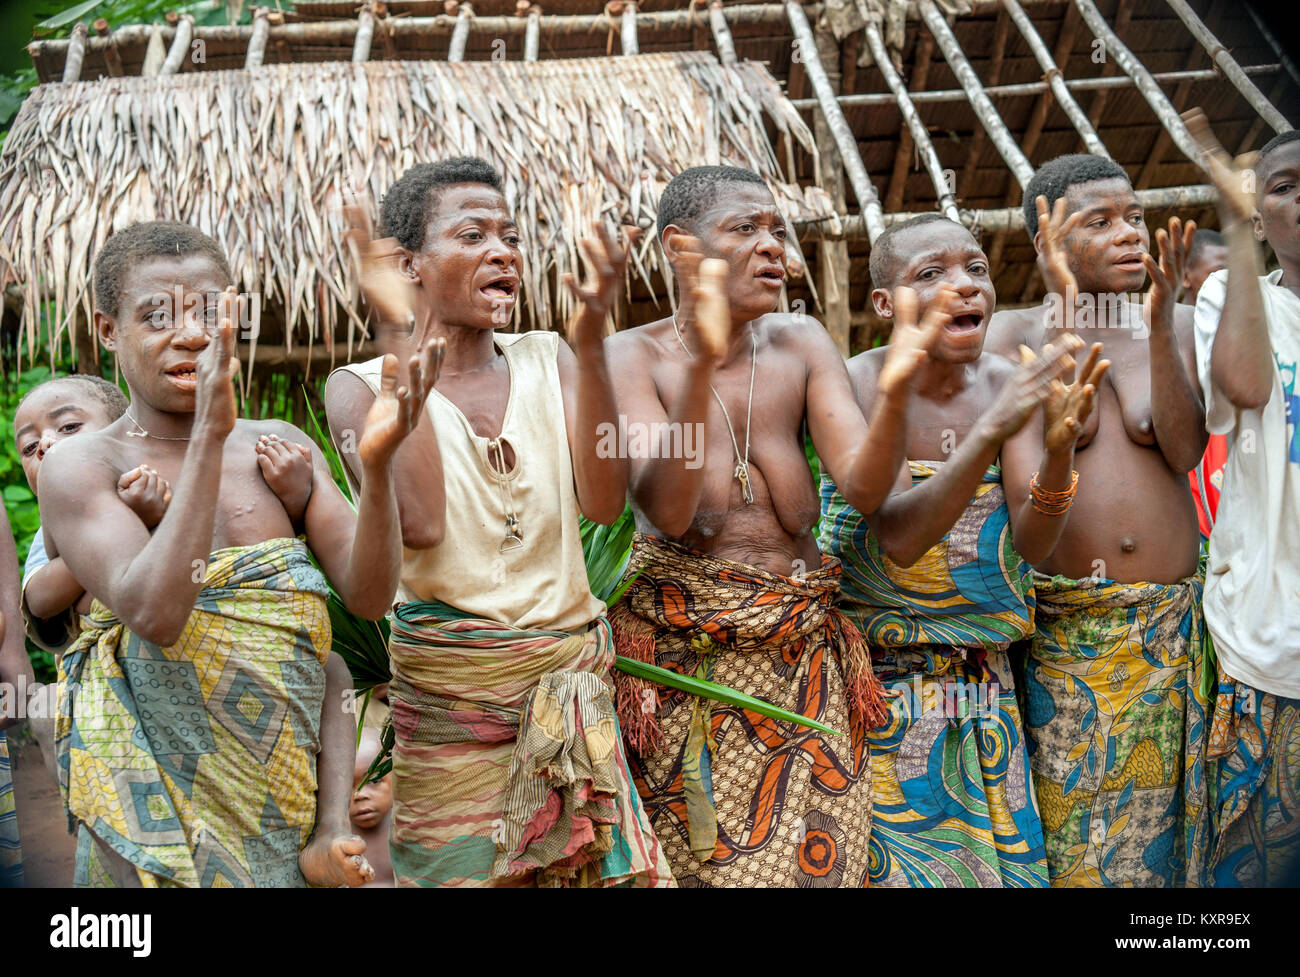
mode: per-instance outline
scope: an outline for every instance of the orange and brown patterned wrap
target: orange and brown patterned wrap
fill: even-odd
[[[636,784],[680,886],[859,886],[866,880],[872,804],[865,731],[887,715],[860,633],[833,608],[841,571],[838,560],[824,556],[820,567],[800,578],[783,577],[756,567],[703,554],[663,539],[637,534],[627,573],[641,573],[611,616],[618,652],[673,671],[715,681],[846,732],[843,739],[617,674],[618,706]]]

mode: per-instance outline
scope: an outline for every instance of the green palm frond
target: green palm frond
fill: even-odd
[[[619,655],[616,659],[614,667],[632,676],[680,690],[690,694],[732,705],[781,721],[814,729],[818,731],[838,736],[845,734],[818,721],[784,709],[723,684],[678,673],[644,662]]]
[[[620,599],[636,577],[620,582],[631,556],[632,540],[636,527],[630,506],[625,506],[624,511],[612,525],[605,526],[580,517],[580,532],[590,587],[594,595],[611,607]]]

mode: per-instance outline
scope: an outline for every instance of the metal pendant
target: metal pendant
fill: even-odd
[[[514,551],[522,548],[524,544],[518,521],[514,515],[508,515],[505,520],[505,537],[499,546],[499,552],[504,553]]]
[[[749,471],[747,465],[743,461],[738,463],[735,471],[734,476],[740,483],[742,491],[742,499],[747,504],[751,504],[755,501],[750,481]]]

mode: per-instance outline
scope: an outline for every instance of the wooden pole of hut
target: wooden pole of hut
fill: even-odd
[[[1110,56],[1114,58],[1121,70],[1131,78],[1152,109],[1158,120],[1168,131],[1179,149],[1191,160],[1197,160],[1199,153],[1199,148],[1181,120],[1180,116],[1146,68],[1123,43],[1106,22],[1092,0],[1075,0],[1075,4],[1085,22],[1096,38],[1101,40]]]
[[[620,35],[621,51],[623,55],[635,55],[639,53],[639,49],[637,33],[637,5],[635,0],[625,0],[621,13]]]
[[[103,49],[103,55],[110,77],[122,77],[124,73],[120,55],[115,44],[111,43]],[[103,18],[98,18],[92,25],[98,37],[108,38],[111,32],[108,22]]]
[[[463,62],[473,15],[472,5],[466,2],[458,5],[455,25],[452,34],[449,46],[448,62]]]
[[[1046,87],[1036,97],[1027,123],[1021,133],[1020,146],[1027,157],[1033,154],[1042,135],[1053,100],[1052,88]],[[1051,64],[1068,63],[1081,22],[1077,9],[1067,5],[1055,42],[1054,51],[1049,59]],[[988,250],[989,266],[995,276],[1002,267],[1002,260],[1008,235],[1006,231],[994,232],[992,243]],[[1018,181],[1009,172],[1003,182],[1004,206],[1011,206],[1019,202],[1021,193]],[[1096,144],[1103,158],[1110,155],[1097,136]],[[1032,280],[1035,269],[1027,266],[1025,270],[1026,280]],[[1062,82],[1073,101],[1073,96],[1066,82]]]
[[[965,56],[954,34],[942,15],[931,0],[919,0],[918,8],[921,15],[971,104],[972,109],[994,145],[1022,186],[1033,176],[1033,166],[1020,149],[983,88],[973,68]]]
[[[1015,25],[1029,46],[1044,74],[1045,79],[1055,100],[1079,134],[1088,152],[1105,158],[1110,155],[1081,107],[1071,93],[1058,66],[1025,11],[1016,0],[1002,0],[1004,6]]]
[[[158,25],[153,25],[149,33],[146,50],[141,69],[141,77],[156,77],[159,73],[166,58],[167,53],[162,38],[162,27]]]
[[[737,59],[733,40],[725,17],[723,5],[721,0],[711,0],[708,10],[710,25],[720,62],[724,65],[734,64]]]
[[[822,323],[843,358],[851,354],[850,260],[847,241],[824,237],[818,242],[816,264],[817,295],[822,312]],[[824,113],[817,113],[813,120],[814,138],[823,167],[819,183],[828,195],[832,207],[836,213],[847,210],[844,176],[845,172],[833,133]],[[836,94],[842,89],[841,52],[839,42],[820,18],[814,32],[818,60],[826,71],[828,85]],[[791,167],[791,182],[796,178]]]
[[[1198,184],[1135,191],[1138,200],[1148,212],[1209,206],[1217,200],[1214,188],[1208,185]],[[836,231],[823,225],[834,224],[831,218],[794,222],[795,231],[801,236],[816,235],[834,239],[861,240],[870,237],[863,215],[838,215],[840,230]],[[997,209],[962,212],[963,222],[969,226],[976,224],[985,232],[993,232],[1023,230],[1025,226],[1023,210],[1018,206]],[[883,215],[882,222],[885,227],[921,216],[920,213],[900,212]]]
[[[275,44],[278,59],[282,63],[290,63],[292,59],[292,54],[286,33],[286,28],[298,26],[285,23],[283,12],[277,8],[268,14],[272,30],[271,37]],[[351,40],[355,37],[355,24],[348,24],[352,31],[346,39]]]
[[[194,17],[186,13],[175,25],[175,31],[172,42],[166,58],[158,74],[165,76],[177,74],[181,70],[185,57],[189,52],[193,31]]]
[[[255,69],[260,67],[263,63],[265,48],[270,29],[269,12],[266,7],[258,7],[253,10],[252,33],[247,50],[244,69]]]
[[[525,28],[524,61],[538,61],[539,51],[541,9],[535,5],[531,5],[528,10]]]
[[[373,11],[368,4],[361,8],[359,12],[356,32],[351,59],[352,63],[363,63],[369,60],[371,46],[373,39],[375,20]]]
[[[802,57],[805,71],[839,152],[844,169],[853,188],[868,231],[869,238],[873,243],[884,230],[883,215],[878,197],[861,158],[855,137],[837,101],[820,59],[810,26],[801,4],[796,0],[786,0],[785,9]]]
[[[1134,80],[1126,76],[1066,80],[1064,84],[1069,91],[1102,90],[1134,87]],[[984,90],[989,97],[1011,97],[1050,93],[1051,89],[1046,81],[987,86]],[[918,91],[914,80],[908,95],[915,105],[926,103],[944,103],[968,101],[968,95],[961,89]],[[1213,68],[1164,72],[1150,76],[1159,84],[1213,80],[1220,75]],[[892,92],[839,95],[836,100],[843,107],[891,105],[896,104],[896,98]],[[1248,75],[1278,74],[1283,68],[1278,62],[1243,66],[1243,72]],[[811,110],[819,107],[816,98],[791,98],[791,103],[799,110]],[[927,34],[918,44],[930,39]]]
[[[920,153],[935,190],[939,210],[954,221],[961,221],[953,194],[926,128],[908,94],[906,86],[895,69],[885,46],[878,22],[873,20],[866,23],[865,34],[872,57],[897,101],[898,107]]]
[[[79,22],[74,25],[62,76],[62,82],[74,82],[80,80],[88,31],[84,22]]]
[[[1279,133],[1293,128],[1284,116],[1272,105],[1264,94],[1249,78],[1217,38],[1184,0],[1165,0],[1188,29],[1243,97],[1262,118]]]
[[[291,61],[290,44],[321,46],[354,44],[358,26],[357,20],[284,22],[282,11],[271,10],[269,43],[274,43],[282,60]],[[752,3],[727,6],[721,12],[727,23],[751,26],[775,26],[786,23],[789,15],[782,5],[773,3]],[[606,14],[546,15],[539,10],[538,34],[570,34],[598,31],[610,25]],[[438,15],[427,17],[396,17],[387,19],[388,28],[395,38],[424,36],[454,32],[457,17]],[[689,30],[698,23],[698,14],[692,7],[685,6],[680,9],[640,12],[636,16],[638,32]],[[481,33],[504,37],[527,33],[527,21],[513,15],[494,15],[474,18],[474,29]],[[192,37],[206,41],[239,42],[247,44],[254,29],[250,24],[192,28]],[[155,29],[165,41],[177,29],[158,26],[130,25],[115,33],[114,37],[120,45],[143,43]],[[33,58],[66,57],[68,39],[33,41],[27,48]],[[114,38],[95,37],[88,40],[86,50],[90,53],[103,50]],[[806,9],[811,16],[820,10],[820,4],[810,4]]]

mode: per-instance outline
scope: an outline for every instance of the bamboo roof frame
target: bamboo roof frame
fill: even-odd
[[[1206,51],[1214,62],[1261,117],[1279,133],[1290,128],[1287,121],[1243,71],[1220,41],[1208,29],[1185,0],[1165,0]]]
[[[1148,210],[1210,206],[1214,198],[1208,187],[1199,184],[1146,188],[1170,140],[1191,158],[1196,149],[1160,83],[1178,83],[1181,96],[1193,84],[1225,77],[1258,115],[1242,145],[1249,143],[1263,123],[1279,132],[1291,124],[1251,78],[1295,70],[1272,36],[1260,25],[1280,63],[1240,65],[1184,0],[1162,0],[1209,55],[1214,68],[1152,71],[1125,44],[1091,0],[945,0],[945,10],[954,2],[968,13],[997,13],[992,81],[984,87],[950,24],[933,0],[910,0],[907,14],[925,24],[917,42],[938,46],[959,87],[913,92],[891,63],[879,20],[867,20],[860,38],[882,76],[888,92],[832,92],[809,18],[822,15],[822,5],[797,2],[725,3],[720,0],[691,0],[680,10],[643,10],[635,0],[615,1],[599,13],[544,14],[536,5],[520,0],[513,15],[475,16],[469,3],[449,3],[443,15],[388,17],[383,4],[365,3],[352,20],[286,22],[276,13],[258,7],[249,26],[194,28],[191,17],[169,17],[168,27],[125,26],[110,34],[106,24],[91,37],[83,28],[66,41],[37,41],[28,47],[37,66],[62,57],[64,81],[77,79],[86,54],[101,54],[114,77],[121,68],[120,50],[150,40],[143,73],[176,73],[192,41],[247,41],[246,69],[262,69],[266,45],[273,42],[283,61],[292,47],[351,44],[354,62],[369,64],[373,31],[381,23],[387,59],[395,57],[395,40],[420,36],[450,36],[447,62],[461,62],[471,36],[523,36],[522,62],[537,61],[542,37],[559,38],[601,31],[619,35],[621,58],[634,57],[643,47],[642,37],[707,26],[722,66],[739,64],[732,27],[788,28],[813,97],[783,100],[790,109],[816,112],[832,136],[839,160],[836,173],[820,173],[814,181],[845,176],[858,202],[858,212],[792,220],[800,236],[827,241],[874,241],[886,227],[915,213],[898,211],[908,151],[914,150],[934,189],[937,209],[982,233],[995,234],[990,264],[998,265],[1008,233],[1024,227],[1023,213],[1012,204],[1034,169],[1028,158],[1053,104],[1060,108],[1087,152],[1110,154],[1094,124],[1109,93],[1137,90],[1149,105],[1160,127],[1158,142],[1135,185]],[[992,141],[1011,178],[1003,208],[960,207],[917,106],[965,103],[980,123],[962,172],[963,182],[977,176],[982,139]],[[1066,78],[1062,65],[1070,49],[1063,31],[1052,54],[1024,7],[1064,6],[1102,42],[1110,58],[1100,78]],[[894,106],[903,122],[884,207],[845,111],[860,106]],[[1003,44],[1012,23],[1043,73],[1040,81],[997,84]],[[992,100],[1037,95],[1023,150]],[[1120,0],[1116,28],[1123,31],[1132,11],[1132,0]],[[1074,92],[1097,91],[1090,113],[1078,104]],[[1026,279],[1024,300],[1035,280],[1031,270]],[[1285,90],[1284,78],[1277,79],[1273,92]],[[0,270],[5,242],[0,238]]]

